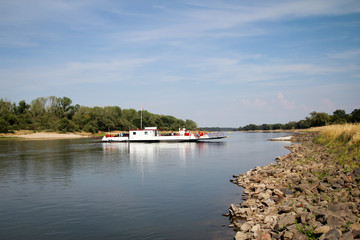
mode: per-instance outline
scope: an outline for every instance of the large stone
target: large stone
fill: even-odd
[[[244,223],[241,227],[241,229],[240,227],[241,231],[245,232],[245,233],[251,230],[252,226],[252,225],[248,223]]]
[[[346,224],[346,221],[342,218],[332,214],[328,214],[330,215],[326,216],[326,221],[329,226],[333,228],[340,228],[341,226]]]
[[[315,236],[316,235],[320,235],[328,232],[331,230],[331,227],[326,225],[324,226],[317,227],[314,231]]]
[[[287,226],[294,224],[296,221],[296,219],[294,215],[288,215],[284,217],[280,218],[275,227],[278,230],[284,229]]]
[[[344,233],[340,239],[341,240],[354,240],[354,238],[351,232],[347,232],[345,233]]]
[[[325,236],[327,238],[331,238],[329,237],[333,236],[337,239],[340,239],[341,235],[341,232],[339,230],[335,229],[332,229],[326,233]]]
[[[282,205],[284,206],[280,206],[278,211],[280,214],[283,213],[289,213],[292,209],[293,208],[288,205]]]
[[[275,205],[275,201],[274,201],[271,199],[266,199],[266,200],[262,202],[262,203],[268,207],[274,206]]]
[[[244,240],[248,239],[248,238],[247,234],[240,231],[238,231],[235,236],[235,240]]]
[[[266,234],[262,234],[257,237],[256,240],[271,240],[271,235],[268,233],[264,233]]]
[[[289,240],[293,239],[294,234],[290,231],[284,231],[283,235],[282,236],[283,239],[285,240]]]
[[[351,225],[350,224],[350,229],[354,238],[356,238],[360,237],[360,223],[355,223]]]

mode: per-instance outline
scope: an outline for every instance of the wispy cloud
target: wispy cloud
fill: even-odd
[[[38,66],[28,67],[19,72],[14,69],[0,69],[0,75],[2,80],[5,80],[2,84],[3,87],[18,87],[27,89],[36,88],[42,88],[46,89],[50,87],[63,86],[70,86],[79,84],[98,83],[103,83],[108,84],[112,82],[122,82],[129,83],[133,80],[134,74],[137,70],[145,65],[154,61],[154,59],[125,59],[119,60],[115,59],[101,62],[71,62],[54,66]]]
[[[352,49],[354,50],[350,50],[342,52],[330,54],[329,55],[330,58],[339,59],[352,59],[360,56],[360,49]]]

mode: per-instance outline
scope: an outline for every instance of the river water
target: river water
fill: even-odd
[[[283,133],[231,133],[229,138],[214,142],[184,143],[103,143],[95,139],[31,141],[0,141],[0,239],[6,240],[11,239],[62,239],[86,240],[100,239],[233,239],[234,231],[228,228],[229,220],[223,216],[231,203],[241,202],[242,189],[229,182],[233,174],[243,173],[252,168],[274,162],[275,157],[289,152],[283,146],[290,144],[285,142],[271,142],[266,139],[287,135]]]

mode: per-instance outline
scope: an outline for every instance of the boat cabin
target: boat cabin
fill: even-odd
[[[137,130],[130,130],[129,133],[129,140],[135,141],[138,140],[153,140],[154,138],[155,137],[160,136],[160,131],[155,127],[145,127],[145,129]]]

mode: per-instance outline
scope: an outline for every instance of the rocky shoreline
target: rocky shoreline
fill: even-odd
[[[262,167],[257,167],[241,175],[234,175],[230,181],[244,188],[243,201],[239,204],[230,204],[229,213],[230,225],[236,232],[235,239],[257,239],[261,240],[270,239],[360,239],[360,224],[359,220],[360,212],[360,168],[350,169],[346,166],[342,167],[334,161],[333,157],[326,151],[324,147],[313,143],[313,139],[317,133],[307,133],[294,136],[291,141],[298,143],[286,147],[291,151],[288,155],[275,158],[276,162]]]

